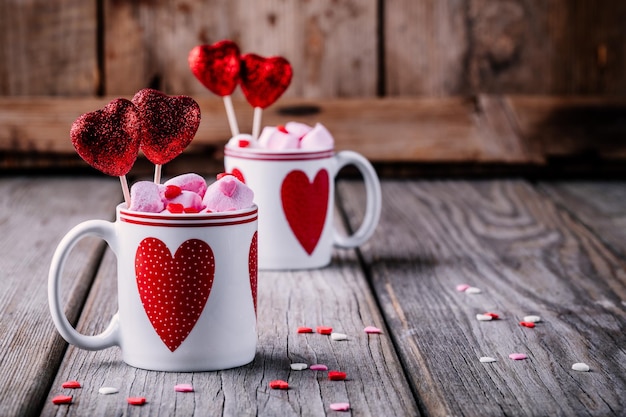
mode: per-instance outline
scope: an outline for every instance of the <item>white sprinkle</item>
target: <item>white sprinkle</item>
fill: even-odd
[[[482,292],[481,289],[474,287],[470,287],[465,290],[465,293],[472,294],[478,294]]]
[[[106,395],[118,393],[120,391],[116,388],[112,387],[101,387],[98,392],[103,395]]]
[[[572,369],[577,371],[584,372],[588,372],[590,369],[590,367],[585,363],[575,363],[572,365]]]
[[[480,357],[479,360],[482,363],[487,363],[496,362],[497,360],[495,358],[491,357]]]
[[[347,340],[347,335],[342,333],[331,333],[330,337],[331,337],[332,340],[337,341]]]
[[[494,318],[492,316],[484,314],[476,314],[476,319],[480,321],[490,321]]]
[[[291,369],[299,371],[307,369],[308,365],[305,363],[293,363],[291,364],[290,365]]]
[[[541,317],[536,315],[528,315],[523,318],[523,321],[528,322],[536,323],[541,321]]]

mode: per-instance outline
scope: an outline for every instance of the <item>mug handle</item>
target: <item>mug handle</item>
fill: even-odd
[[[380,219],[382,199],[380,183],[377,175],[371,163],[363,156],[353,151],[341,151],[335,155],[337,164],[336,168],[335,175],[339,172],[341,168],[347,165],[354,165],[360,172],[363,177],[366,193],[366,211],[362,222],[359,228],[352,235],[346,236],[339,234],[336,228],[333,232],[333,241],[335,246],[342,248],[354,248],[359,246],[366,242],[374,232]]]
[[[99,350],[119,344],[119,327],[118,314],[114,315],[107,328],[101,334],[90,336],[81,334],[70,324],[61,305],[60,290],[60,280],[66,260],[71,250],[78,241],[88,235],[93,235],[103,239],[115,250],[115,227],[114,223],[102,220],[90,220],[79,224],[69,231],[59,243],[53,256],[49,272],[48,283],[48,297],[51,316],[58,331],[66,341],[80,348],[88,350]]]

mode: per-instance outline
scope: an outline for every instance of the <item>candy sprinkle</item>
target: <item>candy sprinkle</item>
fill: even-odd
[[[493,317],[489,315],[485,314],[476,314],[476,319],[480,321],[489,321],[493,320]]]
[[[316,330],[318,334],[329,335],[332,333],[332,327],[322,326],[317,326]]]
[[[491,357],[480,357],[479,360],[482,363],[490,363],[498,361],[495,358]]]
[[[309,327],[299,327],[298,326],[297,333],[313,333],[313,329]]]
[[[286,390],[289,388],[289,384],[285,381],[281,380],[272,380],[274,381],[270,381],[269,385],[271,389],[277,389]]]
[[[523,321],[527,322],[536,323],[541,321],[541,317],[537,315],[528,315],[523,318]]]
[[[333,381],[337,381],[344,380],[346,379],[347,375],[345,372],[335,371],[329,371],[328,376],[329,379]]]
[[[331,410],[336,411],[349,411],[350,409],[350,404],[348,403],[331,403],[329,407],[330,407]]]
[[[128,397],[127,400],[128,404],[133,405],[144,405],[146,402],[146,398],[144,397]]]
[[[491,312],[487,312],[483,314],[490,316],[491,316],[493,320],[497,320],[499,319],[499,315],[495,313]]]
[[[304,370],[308,368],[308,365],[305,363],[293,363],[289,365],[292,370],[300,371]]]
[[[526,355],[522,353],[513,353],[509,355],[509,358],[513,360],[523,360],[527,359],[527,355]]]
[[[572,365],[572,369],[576,371],[583,372],[588,372],[590,369],[589,365],[588,365],[585,363],[575,363]]]
[[[373,326],[368,326],[364,328],[364,332],[368,334],[378,334],[382,333],[381,329],[378,328]]]
[[[464,292],[465,291],[469,288],[470,288],[470,285],[466,284],[460,284],[456,286],[456,290],[460,292]]]
[[[106,395],[114,394],[119,392],[119,390],[117,388],[113,387],[102,387],[98,389],[99,394]]]
[[[482,290],[478,288],[474,287],[468,287],[464,292],[468,294],[478,294],[482,292]]]
[[[182,383],[184,384],[178,384],[174,386],[174,390],[177,392],[193,392],[194,390],[193,386],[190,384]]]
[[[341,341],[349,339],[347,338],[349,337],[345,334],[341,333],[336,333],[332,332],[330,336],[332,340],[337,341]]]
[[[522,321],[518,323],[524,327],[530,328],[534,328],[535,327],[535,323],[533,322]]]
[[[321,364],[314,364],[314,365],[309,366],[310,370],[317,371],[327,371],[328,369],[329,368],[325,365]]]
[[[70,404],[72,401],[72,396],[60,395],[56,396],[52,399],[52,401],[53,403],[58,405],[59,404]]]
[[[77,381],[73,380],[71,381],[67,381],[62,384],[62,388],[74,389],[81,388],[81,384]]]

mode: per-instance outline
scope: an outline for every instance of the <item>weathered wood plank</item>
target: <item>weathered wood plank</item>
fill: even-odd
[[[0,82],[0,95],[22,96],[35,95],[51,95],[80,96],[97,94],[100,80],[98,72],[97,45],[96,1],[64,0],[52,3],[45,0],[30,0],[26,1],[0,1]]]
[[[374,300],[352,252],[341,252],[335,257],[332,266],[320,270],[293,272],[260,272],[258,285],[259,335],[256,359],[249,365],[225,371],[196,373],[171,373],[144,371],[123,364],[118,348],[97,352],[85,352],[70,346],[41,415],[90,416],[122,415],[130,412],[125,400],[129,396],[145,396],[148,404],[132,410],[133,415],[159,415],[178,416],[205,415],[246,416],[250,415],[271,416],[327,415],[332,402],[350,402],[353,415],[364,416],[397,415],[420,415]],[[115,259],[108,250],[79,323],[79,330],[92,335],[104,329],[116,308]],[[347,372],[349,378],[345,382],[329,381],[325,372],[291,371],[289,366],[291,362],[319,363]],[[350,337],[347,341],[335,342],[319,334],[296,334],[297,326],[328,325]],[[70,408],[54,406],[50,398],[64,392],[75,396]],[[274,391],[267,386],[273,379],[282,379],[290,383],[289,391]],[[75,378],[83,384],[82,390],[61,390],[61,382]],[[176,383],[192,383],[196,392],[188,394],[175,393],[173,388]],[[384,328],[384,334],[367,337],[362,329],[369,324]],[[119,394],[104,396],[98,394],[98,388],[106,385],[120,388]]]
[[[15,177],[0,179],[0,222],[3,236],[0,242],[0,277],[4,289],[0,295],[1,334],[0,347],[2,368],[0,412],[2,416],[27,416],[36,415],[40,409],[61,361],[65,345],[52,324],[47,302],[47,278],[50,261],[55,247],[69,229],[80,222],[92,218],[111,218],[112,208],[121,198],[119,182],[110,180],[63,178],[59,179]],[[66,312],[70,321],[75,321],[94,277],[97,259],[102,254],[103,245],[95,239],[86,238],[75,247],[66,265],[63,282]],[[82,198],[88,194],[90,198]]]
[[[376,1],[342,2],[322,1],[301,3],[278,1],[255,2],[214,0],[210,1],[164,2],[122,2],[109,0],[105,2],[104,32],[105,40],[105,70],[106,94],[131,95],[143,87],[151,86],[172,94],[192,94],[205,97],[213,95],[192,76],[187,63],[187,55],[194,46],[229,39],[237,41],[243,54],[252,52],[265,56],[282,55],[291,62],[295,75],[285,96],[318,97],[375,96],[377,79],[377,33]],[[236,96],[243,97],[238,89]]]
[[[380,225],[372,240],[362,247],[362,253],[395,343],[425,412],[430,415],[620,415],[626,407],[626,328],[626,277],[622,261],[606,248],[594,233],[572,216],[523,181],[444,182],[386,181],[383,185],[383,214]],[[362,216],[362,204],[352,204],[358,188],[348,183],[339,186],[350,219]],[[532,330],[517,324],[527,314],[539,314],[543,320]],[[482,294],[471,295],[455,291],[456,284],[467,283],[482,289]],[[477,322],[475,315],[486,311],[497,312],[503,318],[492,322]],[[574,362],[587,362],[591,367],[591,373],[579,373],[569,369]],[[524,361],[512,361],[507,356],[514,352],[526,353],[529,358]],[[484,365],[477,360],[482,356],[493,356],[498,362]]]

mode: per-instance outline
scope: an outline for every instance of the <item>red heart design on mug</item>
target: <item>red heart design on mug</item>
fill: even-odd
[[[257,310],[257,295],[258,273],[258,252],[257,250],[258,232],[255,231],[250,245],[249,254],[249,274],[253,301],[255,314],[256,314]]]
[[[137,157],[143,132],[143,127],[137,107],[129,100],[120,98],[112,101],[100,110],[83,114],[72,125],[70,133],[72,142],[77,152],[88,164],[106,174],[113,176],[119,176],[126,175],[132,167]]]
[[[281,199],[284,213],[295,236],[307,253],[311,255],[316,247],[323,230],[328,209],[329,191],[329,175],[325,169],[320,169],[311,183],[305,173],[299,170],[291,171],[285,178],[281,187]]]
[[[273,57],[267,58],[259,56],[255,54],[247,54],[241,57],[241,71],[240,75],[242,91],[250,105],[264,109],[273,103],[285,92],[291,81],[292,75],[292,68],[289,62],[283,57]]]
[[[170,161],[180,154],[191,142],[200,124],[200,108],[196,101],[187,96],[169,96],[153,89],[143,89],[136,93],[132,100],[137,107],[145,128],[145,133],[141,139],[141,149],[149,160],[155,164],[164,164]]]
[[[223,40],[210,45],[199,45],[192,49],[188,57],[188,61],[191,71],[194,75],[205,87],[218,96],[227,96],[232,94],[236,87],[239,81],[240,67],[240,52],[238,46],[233,42],[229,40]]]
[[[206,242],[196,239],[189,239],[181,244],[173,257],[165,244],[157,238],[150,237],[143,239],[136,251],[135,260],[135,269],[137,286],[144,309],[153,327],[160,338],[170,351],[175,351],[189,335],[199,318],[209,297],[214,280],[215,266],[214,254],[211,248]]]

